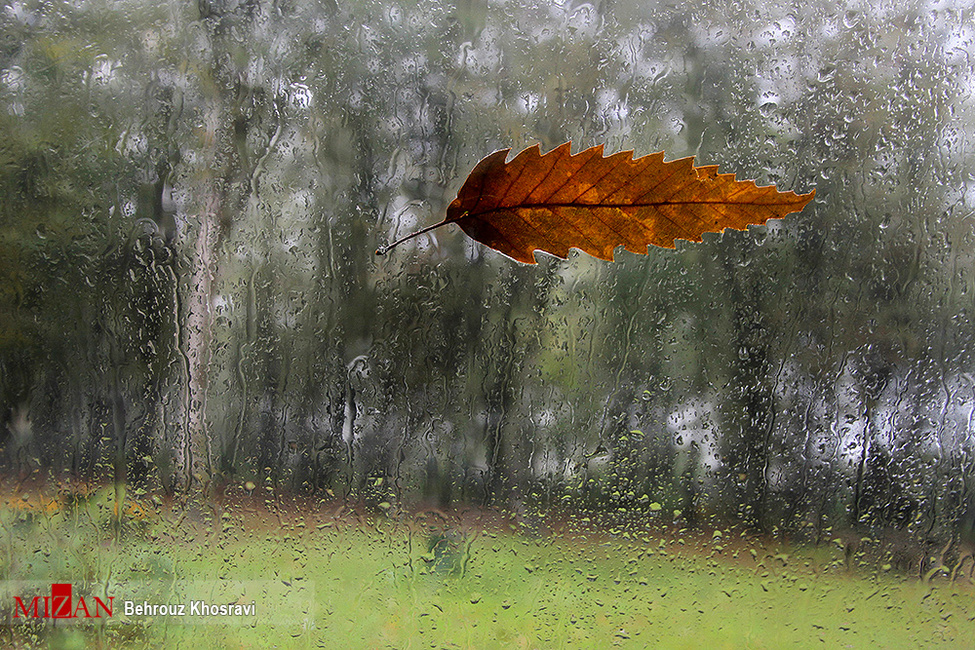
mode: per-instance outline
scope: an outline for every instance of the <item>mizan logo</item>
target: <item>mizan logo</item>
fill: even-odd
[[[22,622],[37,619],[69,620],[80,621],[88,619],[110,619],[121,622],[143,617],[173,617],[183,621],[188,617],[202,617],[228,619],[257,616],[257,604],[253,601],[245,605],[240,595],[232,602],[210,602],[200,599],[191,599],[181,603],[154,604],[146,601],[121,600],[119,617],[113,617],[115,596],[99,597],[74,593],[72,583],[55,583],[50,585],[50,594],[46,594],[46,584],[34,581],[30,587],[20,583],[10,583],[15,589],[22,590],[20,595],[13,595],[13,616],[6,620]]]
[[[27,602],[19,596],[14,596],[14,618],[49,618],[53,619],[106,618],[112,617],[114,596],[107,597],[108,602],[96,596],[88,601],[82,596],[73,597],[72,583],[58,583],[51,585],[51,596],[35,596]]]

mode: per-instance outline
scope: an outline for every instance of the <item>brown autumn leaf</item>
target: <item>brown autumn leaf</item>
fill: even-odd
[[[445,220],[411,234],[376,252],[381,255],[400,243],[440,226],[455,222],[470,237],[518,261],[534,264],[533,251],[540,250],[565,259],[571,247],[605,260],[613,260],[615,247],[622,246],[633,253],[646,254],[649,245],[672,248],[676,239],[700,242],[704,232],[719,232],[731,228],[740,230],[802,210],[814,197],[815,190],[803,195],[779,191],[773,186],[758,187],[753,181],[736,181],[734,173],[718,173],[717,165],[693,167],[693,156],[664,163],[664,152],[633,159],[631,150],[604,157],[602,144],[571,156],[569,143],[564,144],[543,155],[537,144],[523,151],[509,162],[505,162],[510,149],[499,150],[482,159],[472,171],[454,201],[448,207]]]

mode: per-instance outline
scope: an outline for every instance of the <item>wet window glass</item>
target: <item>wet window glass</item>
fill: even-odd
[[[221,647],[736,647],[965,645],[975,636],[975,298],[975,31],[967,2],[751,2],[295,0],[10,2],[0,12],[0,605],[4,646],[155,647],[192,643]],[[553,149],[569,141],[574,154],[593,147],[680,159],[816,198],[788,217],[637,252],[620,246],[610,262],[572,248],[564,259],[538,251],[535,265],[516,261],[448,223],[376,255],[377,248],[441,221],[476,163],[496,150]],[[556,224],[548,235],[570,241],[570,224]]]

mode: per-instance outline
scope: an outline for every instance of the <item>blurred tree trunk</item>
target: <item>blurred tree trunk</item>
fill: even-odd
[[[727,294],[732,313],[729,374],[731,379],[725,399],[725,431],[722,440],[723,456],[729,480],[729,491],[744,524],[763,530],[768,526],[768,471],[771,440],[775,415],[775,392],[770,380],[769,335],[765,326],[759,296],[761,288],[751,274],[738,268],[728,253],[723,252],[728,287]]]
[[[203,86],[206,90],[202,154],[204,171],[199,177],[202,205],[187,234],[187,241],[192,242],[188,252],[189,278],[182,291],[184,325],[180,342],[185,353],[184,427],[177,437],[175,468],[177,489],[190,492],[209,489],[214,471],[214,437],[207,425],[207,406],[212,370],[214,341],[212,308],[216,284],[220,276],[220,248],[235,220],[241,218],[249,195],[256,187],[253,170],[261,158],[248,152],[248,135],[254,124],[255,104],[259,109],[263,93],[249,86],[244,77],[247,41],[240,41],[239,34],[251,34],[260,6],[258,2],[247,2],[230,10],[204,1],[198,6],[208,43],[209,65],[200,71],[206,78]],[[249,322],[247,327],[248,341],[253,333]]]
[[[211,308],[213,283],[217,265],[216,247],[220,228],[217,217],[220,206],[218,193],[211,192],[203,213],[198,216],[195,232],[195,240],[189,260],[191,270],[189,280],[184,289],[185,323],[180,344],[185,353],[185,391],[182,402],[185,410],[183,426],[177,438],[175,469],[177,477],[174,487],[183,491],[193,490],[194,484],[207,481],[212,469],[210,438],[206,425],[207,390],[209,385],[209,368],[211,357],[212,321]]]

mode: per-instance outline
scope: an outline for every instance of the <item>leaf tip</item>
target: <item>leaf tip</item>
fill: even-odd
[[[793,192],[799,200],[801,204],[799,210],[803,209],[815,198],[816,192],[816,188],[812,188],[808,193],[804,194],[800,194]]]

